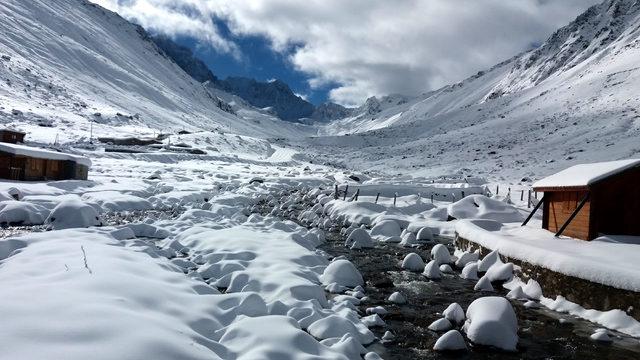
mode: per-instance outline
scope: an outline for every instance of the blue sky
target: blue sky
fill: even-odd
[[[323,86],[312,90],[308,82],[309,76],[295,69],[288,57],[296,50],[292,47],[284,52],[276,52],[271,48],[269,40],[262,36],[235,36],[229,32],[224,23],[219,21],[217,24],[225,38],[233,39],[240,52],[239,59],[230,53],[219,52],[214,48],[198,39],[191,37],[180,36],[175,39],[176,42],[193,50],[196,57],[204,61],[216,76],[223,79],[229,76],[240,76],[252,78],[264,82],[274,79],[282,80],[290,86],[294,93],[301,95],[309,101],[317,105],[327,100],[328,93],[331,88],[330,86]]]

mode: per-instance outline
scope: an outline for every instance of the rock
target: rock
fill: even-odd
[[[452,327],[452,325],[450,321],[444,318],[441,318],[431,323],[428,327],[428,329],[434,331],[438,332],[450,330]]]
[[[480,278],[474,287],[474,290],[479,291],[489,291],[493,293],[494,289],[488,277],[484,276]]]
[[[449,274],[453,274],[454,272],[450,265],[448,264],[441,264],[439,268],[442,273]]]
[[[428,227],[422,227],[418,232],[416,236],[417,240],[423,242],[429,242],[433,241],[433,235],[431,229]]]
[[[395,336],[390,331],[386,331],[383,336],[381,340],[384,342],[388,342],[394,340],[395,338]]]
[[[405,297],[399,292],[395,292],[389,296],[388,300],[394,303],[399,304],[405,304],[407,301]]]
[[[349,247],[352,249],[366,248],[370,248],[374,246],[373,240],[367,231],[361,228],[356,228],[350,233],[345,242],[345,246]]]
[[[451,256],[448,250],[445,245],[441,244],[437,244],[432,248],[431,253],[431,255],[432,259],[436,262],[438,266],[442,264],[447,264],[451,262]]]
[[[492,346],[509,351],[515,351],[518,341],[517,332],[518,328],[516,315],[509,301],[502,297],[492,296],[490,297],[482,297],[473,301],[468,308],[466,314],[467,319],[463,327],[468,337],[473,343],[483,345]]]
[[[432,350],[439,351],[458,351],[467,349],[466,344],[462,335],[459,331],[455,330],[451,330],[439,337],[434,346]]]
[[[457,303],[451,303],[443,312],[443,316],[448,320],[454,324],[461,324],[465,319],[465,315],[464,311],[461,306]]]
[[[441,279],[442,275],[442,274],[436,261],[432,259],[425,267],[422,274],[429,279],[435,279],[433,280]]]
[[[321,282],[326,285],[329,285],[335,283],[342,286],[353,287],[364,284],[362,276],[355,266],[348,260],[340,259],[342,260],[336,260],[330,263],[325,269],[323,273],[320,277]]]
[[[477,272],[478,267],[477,263],[473,262],[469,263],[464,267],[462,271],[461,276],[463,279],[472,280],[477,280],[478,278],[478,270]]]
[[[475,262],[479,259],[479,257],[478,253],[474,252],[465,252],[455,261],[455,266],[459,268],[464,268],[468,263]]]
[[[425,267],[425,264],[421,257],[416,253],[409,253],[411,254],[407,254],[403,260],[402,264],[402,268],[406,270],[413,271],[423,271]]]

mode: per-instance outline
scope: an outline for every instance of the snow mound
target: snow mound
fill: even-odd
[[[8,200],[0,202],[0,223],[10,224],[31,225],[38,225],[43,224],[49,213],[47,209],[39,205],[21,201]]]
[[[436,342],[432,350],[439,351],[454,351],[465,350],[467,349],[466,344],[462,335],[458,330],[450,330],[441,336]]]
[[[434,331],[438,332],[450,330],[452,327],[452,325],[450,321],[444,318],[441,318],[431,323],[428,327],[428,329]]]
[[[529,279],[526,285],[522,289],[524,293],[529,299],[536,300],[540,300],[542,296],[542,291],[541,287],[538,282],[532,279]]]
[[[523,217],[516,208],[501,201],[495,200],[482,195],[471,195],[449,205],[447,209],[449,216],[458,219],[483,219],[492,220],[503,223],[520,222],[524,220]]]
[[[451,256],[446,246],[442,244],[437,244],[432,248],[431,252],[431,256],[433,260],[438,266],[442,264],[447,264],[451,262]]]
[[[367,231],[361,228],[356,228],[350,233],[345,242],[345,246],[355,249],[366,248],[370,248],[374,246],[373,240]]]
[[[404,295],[403,295],[399,292],[395,292],[391,294],[388,299],[389,301],[398,304],[405,304],[407,301]]]
[[[493,292],[494,290],[490,280],[487,276],[482,276],[478,281],[474,287],[474,290],[478,291],[482,291]]]
[[[461,306],[457,303],[451,303],[443,312],[443,314],[444,318],[455,324],[461,324],[465,319],[465,315],[464,311]]]
[[[488,269],[485,275],[492,282],[501,281],[505,281],[510,280],[513,276],[513,263],[508,263],[504,264],[502,263],[496,263]]]
[[[331,262],[325,269],[323,273],[320,277],[321,282],[325,285],[329,285],[335,283],[342,286],[351,287],[355,287],[359,285],[363,285],[364,283],[362,276],[355,266],[350,261],[343,259],[342,259]]]
[[[344,355],[320,343],[300,328],[295,320],[286,316],[264,316],[255,318],[247,317],[234,323],[222,330],[219,342],[235,355],[233,359],[242,360],[260,359],[265,357],[287,359],[292,358],[292,354],[296,354],[296,358],[309,359],[319,357],[323,359],[346,360]]]
[[[152,204],[147,200],[134,195],[126,194],[116,191],[101,191],[99,192],[95,192],[85,193],[81,198],[82,200],[96,203],[106,210],[115,212],[130,211],[136,211],[149,210],[153,208]]]
[[[420,243],[417,239],[416,235],[410,232],[406,232],[401,238],[402,238],[400,244],[405,247],[409,247]]]
[[[442,274],[436,261],[432,260],[425,266],[422,274],[429,279],[435,280],[440,279],[441,279],[442,275]]]
[[[463,279],[472,280],[477,280],[478,278],[478,266],[476,262],[470,262],[462,269],[461,276]]]
[[[488,254],[481,260],[479,261],[478,266],[478,271],[481,272],[487,272],[491,266],[492,267],[495,264],[501,262],[498,251],[494,250]]]
[[[468,263],[475,262],[479,259],[479,254],[475,252],[463,252],[458,258],[455,263],[455,266],[459,268],[464,268]]]
[[[520,285],[518,285],[509,291],[506,296],[507,298],[515,300],[527,300],[528,298],[527,296]]]
[[[356,337],[361,344],[369,344],[375,339],[375,335],[364,325],[358,326],[348,319],[337,315],[330,315],[311,324],[308,328],[309,334],[319,339],[340,338],[346,334],[350,334]]]
[[[463,329],[471,341],[477,344],[492,346],[509,351],[515,351],[518,341],[518,337],[517,333],[518,329],[517,320],[514,310],[508,300],[502,297],[483,297],[473,301],[469,306],[466,313],[467,319],[463,327]]]
[[[376,236],[393,237],[400,236],[402,231],[398,223],[394,220],[382,220],[375,225],[371,230],[371,235]]]
[[[407,254],[403,260],[402,264],[402,268],[406,270],[415,271],[423,271],[425,266],[425,264],[421,257],[418,254],[414,253],[409,253],[411,254]]]
[[[56,230],[72,228],[81,228],[93,226],[99,226],[103,225],[99,215],[95,208],[84,202],[77,200],[66,200],[59,203],[51,212],[46,220],[47,225],[51,228]]]
[[[418,241],[425,242],[429,242],[433,240],[433,235],[431,229],[428,227],[423,227],[418,231],[416,236]]]

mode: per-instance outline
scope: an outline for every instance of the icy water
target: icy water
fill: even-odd
[[[328,233],[326,244],[320,248],[334,256],[344,255],[357,266],[366,281],[366,294],[369,299],[358,308],[363,315],[368,307],[383,306],[389,313],[383,317],[387,326],[371,328],[379,338],[388,330],[395,335],[394,341],[384,344],[376,343],[368,347],[387,359],[629,359],[640,360],[640,341],[620,334],[612,344],[603,344],[592,341],[589,337],[598,326],[568,315],[556,313],[546,309],[527,309],[518,301],[512,301],[518,318],[519,336],[518,352],[510,353],[484,347],[471,347],[469,352],[443,354],[432,350],[439,334],[427,329],[430,324],[441,317],[440,313],[452,302],[458,302],[465,310],[475,298],[488,295],[506,295],[507,290],[499,289],[494,293],[482,293],[472,290],[476,282],[460,278],[458,273],[444,276],[441,281],[430,281],[420,274],[403,270],[399,267],[405,255],[415,251],[424,259],[429,259],[431,246],[410,249],[401,247],[396,244],[382,244],[373,249],[351,250],[344,246],[344,237],[337,233]],[[386,300],[394,291],[400,291],[408,300],[406,305],[396,305]],[[440,242],[446,245],[453,252],[450,239],[440,238]]]

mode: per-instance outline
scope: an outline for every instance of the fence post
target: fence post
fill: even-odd
[[[376,205],[379,199],[380,193],[381,192],[378,192],[376,196],[375,203]]]
[[[431,202],[433,205],[434,201],[434,195],[432,192],[430,198],[431,198]]]
[[[345,192],[343,197],[343,201],[346,200],[347,195],[349,186],[348,183],[345,188]]]
[[[528,195],[527,208],[530,208],[531,204],[531,190],[528,190]]]
[[[398,194],[396,191],[394,194],[394,199],[393,206],[396,207],[396,203]]]
[[[464,198],[465,196],[465,192],[463,191],[461,191],[461,198]]]
[[[496,185],[496,195],[500,194],[499,193],[499,185]]]
[[[524,190],[521,190],[521,201],[523,201],[524,194]]]
[[[334,184],[334,200],[337,200],[339,195],[338,185],[336,184]]]
[[[361,189],[357,189],[355,195],[355,201],[358,201],[359,191]]]

